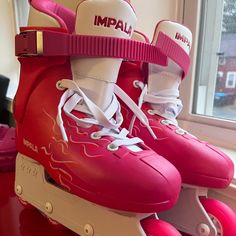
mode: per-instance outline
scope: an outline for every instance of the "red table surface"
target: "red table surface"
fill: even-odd
[[[78,235],[66,229],[62,230],[55,229],[41,213],[35,209],[27,209],[23,207],[16,196],[14,192],[14,172],[8,173],[0,173],[0,236],[55,236],[78,236]]]

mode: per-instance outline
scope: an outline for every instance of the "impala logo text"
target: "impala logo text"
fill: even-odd
[[[94,21],[94,25],[99,26],[107,27],[108,28],[113,27],[113,28],[118,30],[118,29],[124,32],[130,36],[132,32],[132,26],[122,20],[120,20],[113,18],[109,17],[95,16]]]
[[[175,39],[180,40],[184,43],[190,48],[191,46],[191,44],[189,40],[186,36],[181,34],[177,32],[175,36]]]

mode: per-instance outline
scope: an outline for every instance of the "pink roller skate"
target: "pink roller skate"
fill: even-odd
[[[115,86],[122,58],[131,55],[134,44],[130,39],[133,32],[136,17],[132,8],[125,0],[91,0],[79,1],[76,14],[52,1],[46,0],[31,0],[31,4],[28,27],[22,28],[20,34],[16,38],[16,50],[21,66],[20,84],[14,101],[14,113],[17,125],[17,145],[19,152],[17,159],[15,191],[20,198],[36,207],[52,220],[62,224],[82,236],[109,236],[180,235],[173,227],[166,223],[158,220],[156,213],[170,208],[176,203],[180,189],[181,181],[179,173],[174,166],[146,146],[141,139],[129,136],[127,130],[119,128],[123,120],[115,93],[134,111],[138,109],[130,98]],[[143,112],[136,112],[138,116],[151,132]]]
[[[17,151],[16,152],[15,135],[15,128],[9,128],[9,126],[8,125],[0,124],[0,172],[3,171],[14,171],[15,167],[15,162]]]
[[[229,157],[219,150],[207,143],[200,140],[179,127],[176,118],[182,108],[182,104],[179,98],[179,86],[181,81],[185,76],[188,70],[189,64],[189,53],[192,39],[191,32],[185,27],[174,22],[166,21],[161,21],[156,28],[152,44],[161,50],[161,52],[167,56],[168,60],[165,67],[156,65],[149,65],[148,69],[146,65],[139,62],[123,62],[119,75],[118,84],[139,106],[148,118],[151,127],[156,136],[156,140],[140,122],[125,104],[121,102],[124,119],[124,127],[130,130],[132,134],[139,137],[154,150],[175,165],[181,174],[183,182],[182,191],[177,205],[169,211],[164,212],[161,217],[172,224],[181,231],[195,236],[212,235],[236,235],[236,218],[234,213],[226,206],[218,201],[207,198],[207,188],[226,188],[230,183],[233,177],[234,167],[232,162]],[[146,42],[146,38],[137,33],[138,37]],[[212,210],[217,208],[219,205],[219,210]]]

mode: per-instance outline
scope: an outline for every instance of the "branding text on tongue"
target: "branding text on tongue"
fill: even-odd
[[[180,40],[184,43],[190,48],[191,47],[191,43],[189,39],[184,35],[180,33],[177,32],[175,36],[175,39]]]
[[[118,20],[114,18],[109,17],[95,16],[94,21],[94,25],[98,26],[109,27],[107,28],[113,27],[122,31],[123,32],[124,32],[130,36],[132,32],[132,26],[122,20]]]

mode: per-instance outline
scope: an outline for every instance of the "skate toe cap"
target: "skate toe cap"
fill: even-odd
[[[234,165],[231,159],[223,152],[219,149],[205,142],[197,140],[189,141],[183,142],[178,144],[178,148],[179,152],[175,154],[176,159],[171,163],[175,162],[175,165],[180,172],[184,183],[192,184],[206,187],[219,188],[223,188],[227,187],[230,183],[233,177],[234,171]],[[169,157],[171,156],[169,153]]]
[[[205,143],[200,145],[202,146],[197,151],[195,148],[195,154],[192,158],[195,167],[192,172],[195,182],[197,181],[199,185],[215,188],[224,188],[228,186],[232,180],[234,173],[234,165],[231,159],[224,153],[219,149],[211,145]]]
[[[89,174],[84,172],[81,170],[80,175],[80,179],[77,183],[73,185],[73,191],[78,195],[95,203],[111,208],[124,211],[146,213],[163,211],[172,207],[176,203],[181,187],[181,178],[179,173],[174,166],[162,157],[151,151],[143,151],[139,153],[133,153],[122,158],[106,158],[102,159],[87,170],[92,170]],[[81,188],[77,188],[78,184]],[[83,181],[80,181],[82,176]],[[65,184],[70,184],[69,181]]]
[[[157,123],[157,119],[154,124],[159,127],[162,132],[159,131],[159,138],[162,137],[163,139],[156,140],[146,143],[158,153],[163,156],[167,159],[177,168],[181,175],[183,183],[207,187],[219,188],[223,188],[227,187],[230,183],[233,177],[234,171],[234,166],[232,160],[223,152],[218,148],[211,145],[206,142],[199,139],[184,131],[181,133],[175,132],[177,131],[176,126],[170,125],[161,125],[161,119],[160,117]]]
[[[118,208],[128,211],[137,212],[157,212],[166,210],[172,207],[177,201],[181,186],[181,178],[179,173],[175,167],[165,159],[153,152],[150,152],[150,154],[136,160],[136,164],[128,166],[132,167],[123,171],[119,177],[119,183],[116,178],[113,183],[117,183],[117,186],[114,185],[115,189],[113,196],[116,196],[116,198],[122,199],[121,204]],[[130,163],[125,163],[127,165]]]
[[[160,203],[165,202],[165,204],[159,206],[159,211],[165,210],[172,207],[176,202],[180,191],[181,185],[181,177],[179,173],[175,167],[169,162],[161,156],[155,154],[142,158],[142,162],[146,164],[148,168],[147,167],[147,172],[151,172],[146,176],[142,176],[142,181],[141,190],[143,193],[147,192],[148,197],[144,195],[141,201],[145,201],[145,199],[149,200],[149,201],[154,203],[159,201]]]

